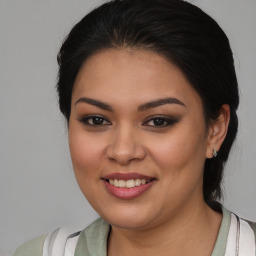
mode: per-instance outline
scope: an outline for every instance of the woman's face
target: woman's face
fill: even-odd
[[[105,50],[91,57],[82,67],[76,79],[72,96],[71,114],[69,124],[69,140],[71,156],[76,177],[81,190],[90,203],[101,216],[113,225],[123,228],[143,228],[161,224],[171,219],[203,202],[202,186],[203,182],[203,168],[206,157],[211,150],[208,145],[208,131],[203,114],[202,102],[199,96],[186,79],[180,70],[164,58],[154,52],[141,50],[118,49],[120,50]]]

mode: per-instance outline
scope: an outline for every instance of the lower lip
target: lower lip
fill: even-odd
[[[123,199],[131,199],[135,198],[139,196],[148,190],[152,185],[154,181],[152,181],[143,185],[138,186],[133,188],[125,188],[115,187],[115,186],[110,184],[108,181],[104,180],[103,181],[104,183],[106,188],[110,194],[118,198]]]

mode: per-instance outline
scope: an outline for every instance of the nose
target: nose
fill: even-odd
[[[111,139],[111,141],[107,149],[107,156],[109,160],[115,161],[119,163],[121,165],[127,165],[134,161],[138,161],[144,159],[146,153],[137,133],[132,128],[127,125],[122,125],[124,126],[120,127],[114,131],[113,132]]]

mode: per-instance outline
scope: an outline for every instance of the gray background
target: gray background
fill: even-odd
[[[0,0],[0,153],[0,255],[10,254],[20,244],[29,239],[49,231],[54,228],[69,224],[84,227],[97,216],[88,204],[78,189],[73,173],[67,143],[67,131],[64,120],[58,109],[55,90],[57,68],[56,55],[62,40],[69,30],[86,12],[103,1],[87,0]],[[256,14],[256,0],[196,0],[191,2],[200,7],[215,18],[225,31],[230,39],[235,58],[237,72],[241,93],[241,104],[239,109],[240,127],[238,138],[226,169],[225,184],[225,204],[228,208],[249,219],[256,220],[256,206],[255,202],[256,190],[256,145],[256,117],[255,113],[256,79]]]

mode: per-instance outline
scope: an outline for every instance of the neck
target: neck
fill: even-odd
[[[149,228],[143,228],[134,230],[128,229],[124,229],[116,227],[112,227],[108,244],[108,255],[111,256],[119,255],[126,256],[131,255],[135,256],[144,254],[149,256],[151,255],[172,256],[177,255],[181,256],[186,255],[201,255],[203,250],[204,255],[210,255],[214,247],[217,237],[222,218],[220,214],[212,210],[203,201],[197,205],[194,205],[185,209],[176,216],[170,217],[169,221],[159,225],[152,226]]]

